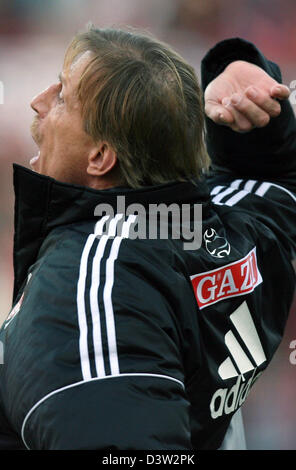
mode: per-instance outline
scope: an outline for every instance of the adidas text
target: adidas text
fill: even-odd
[[[251,377],[246,383],[241,383],[244,376],[239,375],[235,384],[230,389],[228,388],[218,389],[214,394],[211,401],[210,405],[211,417],[215,419],[225,414],[229,414],[235,411],[243,404],[247,397],[249,393],[250,389],[262,372],[260,372],[255,376],[256,369],[255,368]]]

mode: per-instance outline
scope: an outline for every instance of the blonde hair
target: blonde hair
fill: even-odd
[[[107,140],[116,151],[122,179],[128,186],[135,188],[195,178],[208,166],[208,158],[204,143],[204,121],[202,95],[194,69],[167,45],[143,33],[121,29],[97,29],[91,25],[86,32],[78,33],[73,39],[66,51],[65,66],[72,64],[75,59],[86,51],[91,51],[91,58],[82,75],[78,87],[77,92],[81,107],[85,131],[96,141]]]

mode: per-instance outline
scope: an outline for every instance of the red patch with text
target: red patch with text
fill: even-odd
[[[257,265],[256,250],[255,246],[244,258],[214,270],[203,273],[190,276],[196,299],[200,309],[208,306],[225,299],[250,293],[263,281]]]

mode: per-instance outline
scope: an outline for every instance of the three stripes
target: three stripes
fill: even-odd
[[[95,368],[97,377],[106,377],[103,349],[101,325],[102,317],[102,313],[99,306],[98,295],[101,277],[102,261],[106,251],[107,242],[111,239],[113,239],[108,258],[106,261],[106,271],[105,280],[103,288],[103,299],[105,323],[109,359],[111,375],[115,375],[119,374],[119,367],[113,306],[112,301],[112,290],[114,282],[114,267],[119,251],[121,243],[124,238],[128,238],[130,228],[136,219],[136,215],[131,215],[121,225],[120,235],[116,235],[118,222],[123,218],[123,214],[117,214],[114,218],[108,220],[110,216],[104,216],[95,226],[94,233],[90,234],[88,237],[83,250],[80,264],[79,277],[77,288],[77,307],[79,328],[80,330],[79,347],[81,362],[81,367],[83,380],[90,380],[92,376],[89,353],[88,340],[89,330],[88,332],[86,305],[87,277],[90,253],[96,240],[100,237],[92,262],[91,286],[89,290],[89,301],[92,324],[92,337],[94,348]],[[107,233],[103,234],[105,223],[109,222]]]
[[[236,179],[228,186],[219,185],[214,187],[211,192],[212,202],[216,204],[221,205],[233,206],[249,194],[252,193],[258,196],[262,197],[266,194],[269,189],[274,187],[281,190],[287,194],[296,202],[296,199],[293,193],[289,191],[285,188],[279,185],[273,183],[267,182],[260,182],[256,180],[250,180]]]
[[[225,343],[229,350],[233,359],[233,360],[229,357],[224,360],[218,369],[218,373],[223,380],[242,374],[242,379],[245,380],[243,374],[255,369],[255,368],[267,360],[264,352],[257,332],[249,310],[245,300],[230,316],[230,319],[250,354],[255,364],[255,366],[251,361],[239,343],[234,334],[230,329],[225,336]]]

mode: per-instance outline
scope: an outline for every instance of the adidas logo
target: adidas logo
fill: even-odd
[[[230,315],[230,319],[235,327],[238,333],[244,342],[250,353],[255,363],[255,367],[263,363],[266,359],[262,346],[246,301],[236,310]],[[225,361],[223,361],[218,370],[220,377],[225,380],[239,375],[238,371],[242,374],[244,374],[254,369],[254,365],[250,360],[242,348],[231,329],[225,336],[225,342],[233,358],[234,363],[229,356]]]
[[[224,413],[228,414],[233,412],[241,406],[246,399],[250,389],[253,384],[262,372],[255,375],[258,366],[266,361],[266,357],[264,352],[250,312],[246,300],[229,316],[241,340],[247,348],[245,352],[234,333],[230,330],[225,334],[225,343],[229,350],[231,355],[222,362],[218,369],[218,373],[223,380],[226,380],[234,377],[238,377],[234,386],[229,389],[228,388],[218,389],[213,396],[210,405],[211,417],[215,419]],[[245,384],[245,379],[244,374],[251,372],[254,371],[251,377]],[[245,353],[248,352],[249,356]]]

